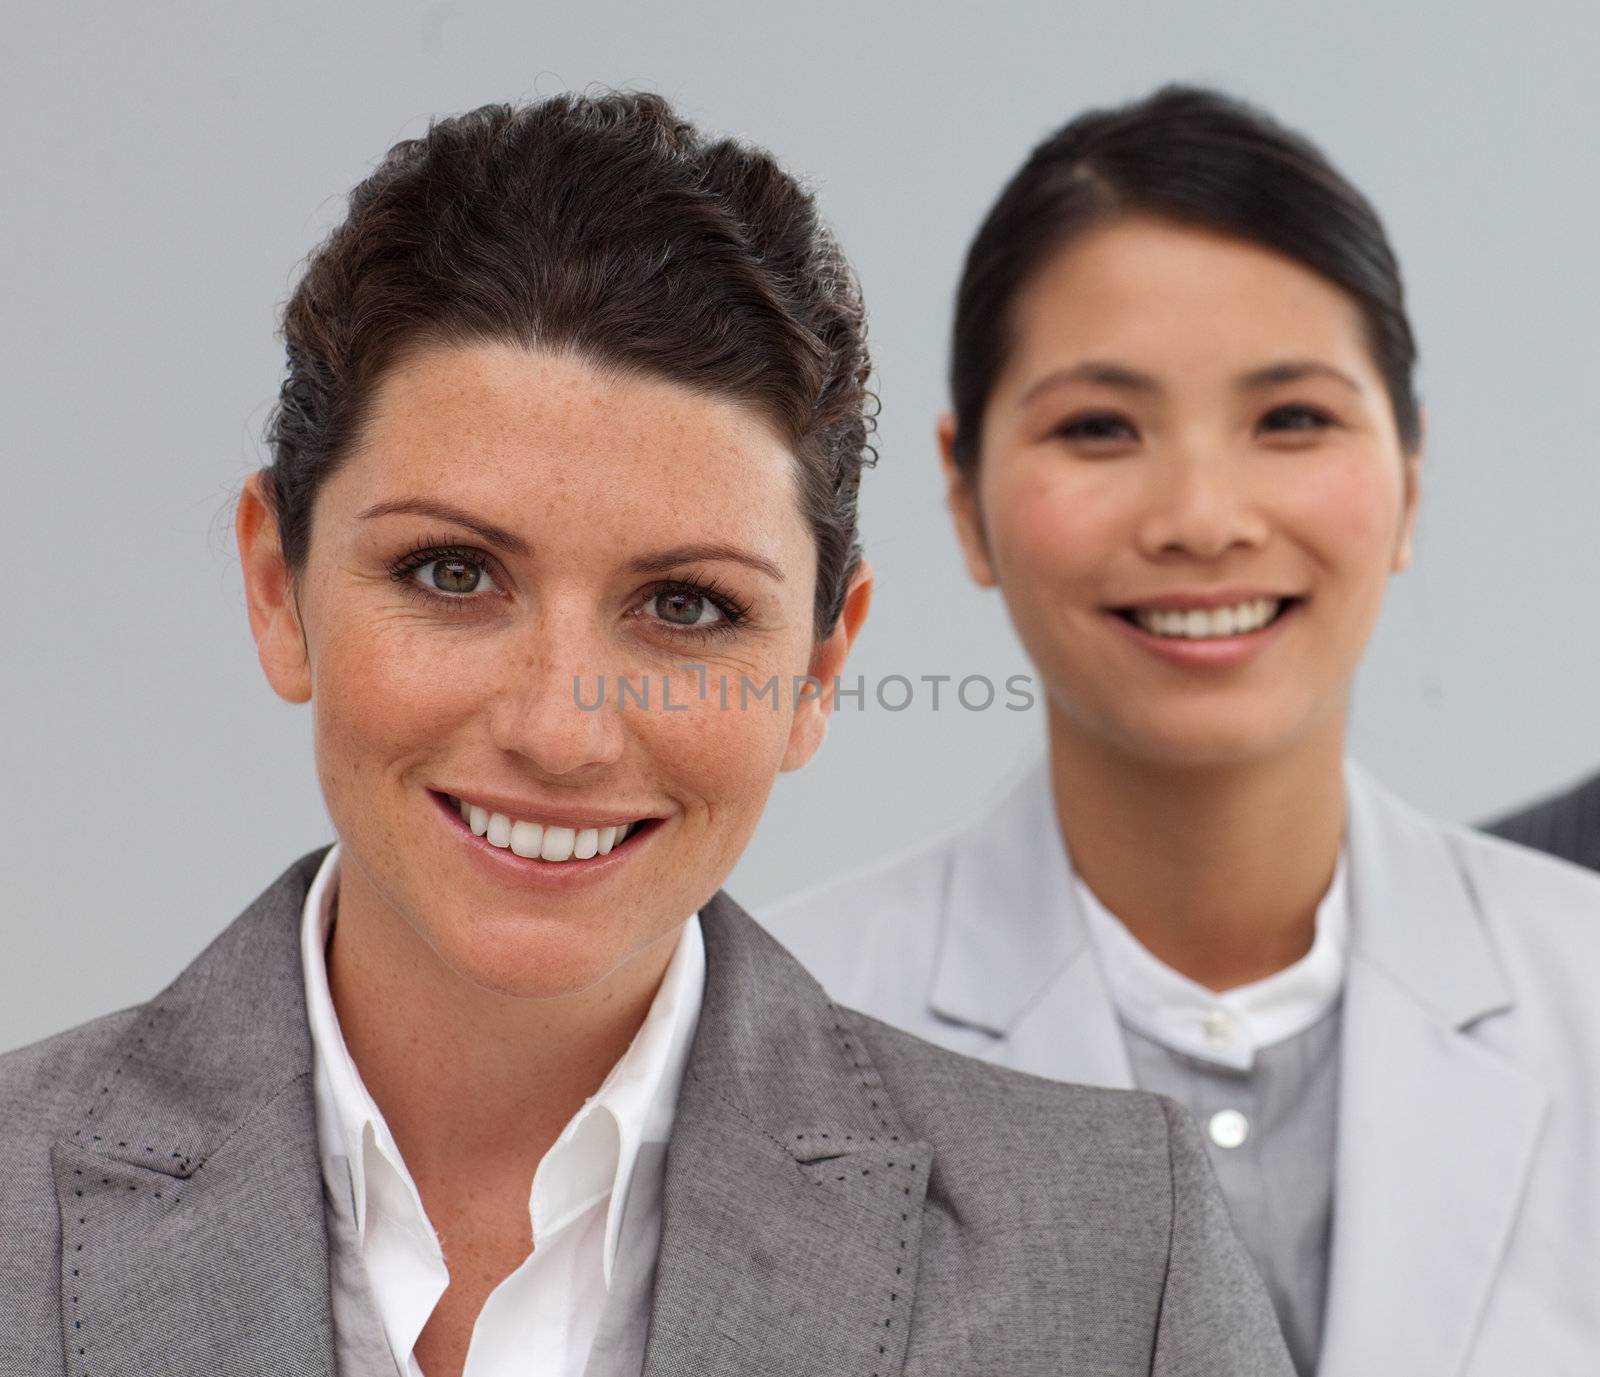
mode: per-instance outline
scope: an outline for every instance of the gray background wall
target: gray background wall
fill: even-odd
[[[869,479],[863,519],[880,591],[855,667],[868,676],[1025,671],[998,602],[969,589],[946,531],[929,432],[939,406],[949,298],[962,248],[1001,181],[1039,135],[1085,104],[1129,98],[1173,77],[1221,83],[1312,133],[1382,209],[1408,273],[1432,428],[1419,565],[1398,584],[1363,675],[1353,750],[1394,786],[1437,814],[1474,819],[1600,764],[1599,469],[1599,202],[1593,146],[1600,115],[1600,10],[1589,4],[1172,4],[991,0],[981,6],[850,3],[526,4],[19,5],[0,20],[0,498],[6,546],[0,565],[0,746],[6,786],[0,805],[0,1048],[150,995],[291,858],[329,836],[310,766],[308,718],[273,698],[254,664],[225,514],[230,495],[261,456],[258,435],[280,371],[271,322],[298,260],[338,217],[341,196],[392,141],[421,131],[429,114],[600,83],[660,89],[705,125],[760,140],[812,177],[865,282],[880,369],[882,466]],[[767,820],[729,887],[750,904],[967,819],[1038,745],[1040,714],[932,712],[925,694],[905,713],[846,710],[814,766],[780,782]]]

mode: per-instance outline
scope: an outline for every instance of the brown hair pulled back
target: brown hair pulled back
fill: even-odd
[[[969,248],[957,292],[949,378],[955,421],[954,460],[969,472],[977,466],[983,413],[1010,354],[1017,302],[1042,266],[1079,236],[1122,217],[1145,214],[1214,230],[1273,250],[1313,270],[1348,294],[1360,311],[1373,357],[1387,389],[1402,449],[1414,453],[1421,443],[1421,416],[1412,378],[1418,353],[1405,306],[1399,265],[1374,207],[1310,141],[1245,102],[1206,88],[1170,85],[1126,106],[1083,112],[1040,143],[1001,191]]]
[[[317,492],[352,451],[381,375],[411,348],[493,341],[575,353],[600,366],[637,372],[757,408],[795,450],[800,496],[817,548],[816,635],[832,630],[856,562],[858,487],[862,468],[873,461],[864,310],[855,277],[810,195],[761,149],[702,135],[656,94],[565,95],[522,107],[494,104],[434,122],[423,137],[398,143],[350,196],[347,218],[310,257],[282,317],[288,371],[266,431],[273,461],[264,472],[290,569],[304,567]]]

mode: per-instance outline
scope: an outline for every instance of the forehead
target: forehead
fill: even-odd
[[[1148,217],[1132,217],[1092,230],[1067,244],[1044,264],[1022,293],[1017,309],[1013,369],[1065,362],[1063,355],[1117,358],[1203,370],[1252,366],[1280,357],[1314,357],[1371,370],[1362,318],[1356,303],[1341,288],[1294,260],[1253,243],[1205,229]]]
[[[550,541],[549,517],[601,518],[611,530],[630,520],[651,522],[665,535],[671,527],[721,524],[753,541],[801,520],[794,455],[775,429],[752,407],[655,378],[602,368],[579,356],[493,342],[419,349],[393,365],[378,382],[359,441],[331,484],[355,504],[405,494],[447,495],[541,541]]]

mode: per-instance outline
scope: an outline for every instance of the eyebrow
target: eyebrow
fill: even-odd
[[[360,512],[361,520],[391,515],[418,515],[458,524],[473,532],[486,542],[525,558],[532,550],[526,541],[506,530],[447,503],[430,499],[410,498],[379,503]],[[629,567],[632,572],[643,574],[659,574],[686,564],[709,562],[735,562],[751,568],[779,582],[786,579],[780,566],[761,556],[721,542],[676,547],[636,558]]]
[[[1161,391],[1161,382],[1154,376],[1110,361],[1091,360],[1053,371],[1031,385],[1018,401],[1019,408],[1025,406],[1041,393],[1068,382],[1086,382],[1143,393],[1155,393]],[[1237,381],[1238,390],[1250,391],[1316,376],[1330,378],[1359,393],[1360,385],[1347,374],[1331,365],[1314,360],[1294,359],[1271,364],[1244,374]]]
[[[1252,390],[1281,383],[1298,381],[1307,377],[1325,377],[1338,382],[1358,394],[1362,390],[1358,382],[1347,374],[1331,365],[1314,360],[1289,360],[1258,369],[1244,375],[1240,382],[1241,390]]]
[[[1041,393],[1068,382],[1087,382],[1141,392],[1154,392],[1160,389],[1158,381],[1151,375],[1111,362],[1090,360],[1065,368],[1054,370],[1028,387],[1018,402],[1019,407],[1025,406]]]
[[[505,529],[450,504],[432,499],[408,498],[379,503],[360,512],[361,520],[391,515],[414,515],[428,517],[457,524],[471,530],[487,543],[519,556],[526,557],[531,552],[528,543]]]
[[[632,572],[643,574],[658,574],[686,564],[717,562],[732,562],[741,564],[765,575],[777,582],[785,582],[785,575],[779,566],[766,558],[730,545],[719,543],[707,543],[677,547],[643,556],[631,562],[629,567]]]

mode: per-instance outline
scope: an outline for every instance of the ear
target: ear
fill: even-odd
[[[994,587],[997,581],[988,550],[978,498],[976,472],[957,466],[954,453],[956,422],[953,414],[947,412],[940,417],[937,426],[938,444],[947,493],[947,502],[970,576],[980,587]]]
[[[798,694],[787,746],[780,767],[784,771],[796,770],[808,762],[819,748],[825,738],[839,676],[867,615],[871,600],[873,577],[870,565],[863,559],[858,564],[849,582],[840,615],[832,632],[814,645],[806,673],[820,686],[807,685],[806,691]]]
[[[235,514],[235,529],[245,587],[249,618],[261,665],[274,691],[291,704],[308,702],[312,692],[308,653],[294,597],[293,583],[283,555],[276,515],[264,492],[262,473],[258,471],[247,480]]]
[[[1403,457],[1403,486],[1401,523],[1392,568],[1392,572],[1401,572],[1408,568],[1413,556],[1415,531],[1419,509],[1421,489],[1421,470],[1423,459],[1423,444],[1419,436],[1417,448]]]

